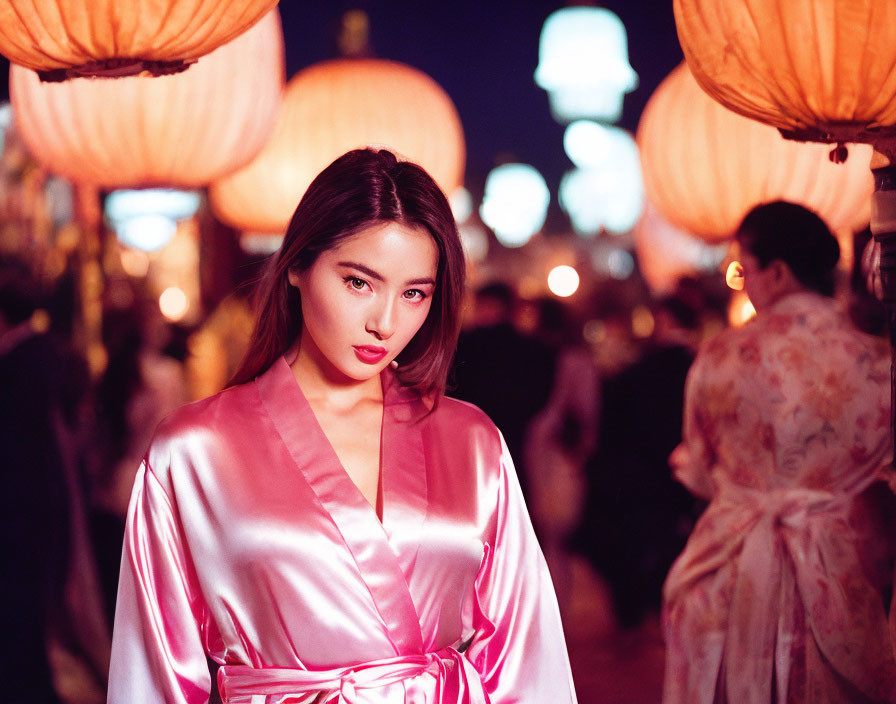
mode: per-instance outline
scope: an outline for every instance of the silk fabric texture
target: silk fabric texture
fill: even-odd
[[[206,656],[220,665],[216,679],[222,700],[231,704],[342,703],[423,703],[576,702],[555,595],[520,492],[513,466],[499,432],[481,411],[470,405],[444,397],[432,412],[418,395],[400,386],[390,369],[382,374],[384,405],[381,440],[382,522],[344,471],[285,360],[280,358],[260,378],[179,410],[160,425],[137,476],[128,515],[115,622],[108,702],[115,704],[207,702],[212,684]]]
[[[876,479],[889,454],[889,358],[885,342],[857,332],[832,300],[808,292],[787,296],[742,328],[725,331],[702,348],[687,378],[684,441],[670,458],[678,478],[695,493],[711,500],[664,586],[664,623],[667,645],[664,704],[827,702],[896,702],[896,666],[881,597],[864,574],[860,535],[852,528],[856,497]]]

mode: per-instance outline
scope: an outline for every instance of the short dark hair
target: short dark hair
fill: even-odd
[[[431,308],[421,328],[398,357],[397,375],[400,382],[425,394],[443,392],[459,332],[465,273],[465,261],[455,222],[446,197],[426,171],[414,163],[399,160],[389,150],[359,149],[344,154],[322,171],[309,186],[292,216],[282,245],[266,271],[259,300],[260,309],[248,350],[230,384],[244,383],[264,372],[297,338],[302,326],[299,291],[288,282],[289,270],[307,271],[320,255],[356,233],[378,224],[392,222],[428,232],[438,248],[438,266]]]
[[[760,267],[764,268],[774,260],[784,261],[803,286],[827,296],[833,296],[835,283],[834,272],[840,256],[839,244],[824,221],[814,212],[800,205],[784,201],[776,201],[755,206],[744,218],[738,228],[735,237],[740,246],[756,258]]]

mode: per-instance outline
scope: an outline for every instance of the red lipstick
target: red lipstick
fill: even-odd
[[[355,353],[359,360],[367,364],[376,364],[386,356],[387,350],[382,347],[371,345],[362,345],[358,346],[353,346]]]

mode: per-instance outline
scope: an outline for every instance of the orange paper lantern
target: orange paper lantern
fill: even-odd
[[[13,62],[40,72],[44,80],[61,80],[81,75],[130,75],[144,70],[159,74],[181,71],[199,57],[209,53],[247,30],[277,4],[277,0],[0,0],[0,52]]]
[[[847,163],[834,165],[828,157],[831,147],[820,144],[802,143],[784,139],[776,129],[733,113],[706,95],[697,84],[685,64],[681,64],[661,83],[649,100],[642,115],[637,135],[647,196],[664,218],[673,224],[713,243],[728,238],[749,209],[762,202],[779,199],[797,202],[817,212],[833,230],[857,230],[869,224],[873,181],[869,167],[872,151],[869,145],[852,145]]]
[[[211,205],[220,219],[237,228],[248,231],[282,233],[302,195],[313,178],[334,159],[349,150],[370,145],[390,148],[402,157],[419,164],[429,172],[445,192],[449,193],[462,183],[465,157],[464,138],[458,114],[449,97],[430,77],[406,65],[379,59],[339,59],[314,65],[296,74],[288,83],[279,116],[270,141],[250,165],[212,184],[209,191]]]
[[[285,79],[283,36],[276,9],[253,28],[208,56],[186,73],[155,78],[136,76],[110,81],[79,78],[61,83],[43,83],[32,70],[12,64],[10,79],[10,94],[17,125],[29,149],[48,169],[76,182],[114,188],[157,185],[199,187],[247,163],[261,149],[275,122]]]
[[[727,245],[711,245],[672,225],[659,215],[654,206],[648,202],[643,215],[632,232],[634,247],[640,273],[653,295],[664,295],[672,293],[680,279],[710,273],[718,270],[728,249]]]
[[[834,142],[873,142],[891,131],[896,119],[896,2],[885,0],[673,0],[676,25],[685,57],[699,85],[718,101],[740,114],[776,126],[795,138]]]

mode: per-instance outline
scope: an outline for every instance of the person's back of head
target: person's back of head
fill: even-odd
[[[744,218],[738,228],[735,237],[740,246],[756,258],[760,267],[764,268],[773,261],[779,260],[785,263],[797,279],[804,287],[827,296],[833,296],[835,280],[834,276],[835,268],[840,256],[839,244],[824,221],[814,212],[800,205],[784,201],[776,201],[755,206]]]

